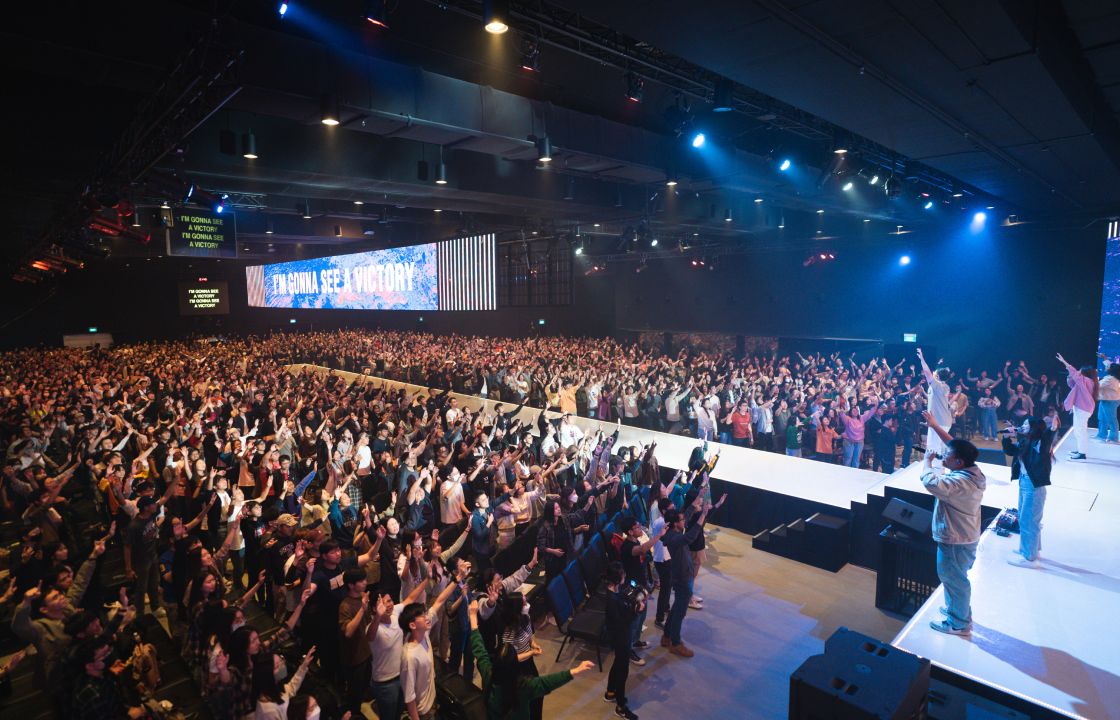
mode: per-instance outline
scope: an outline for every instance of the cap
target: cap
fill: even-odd
[[[286,513],[281,515],[277,518],[276,523],[279,526],[294,526],[298,525],[298,522],[294,516]]]
[[[157,501],[153,497],[149,496],[145,496],[140,498],[137,502],[137,510],[142,511],[146,508],[157,504]]]

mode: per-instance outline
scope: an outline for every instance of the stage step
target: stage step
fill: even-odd
[[[850,550],[849,521],[819,512],[806,519],[800,519],[757,534],[752,538],[752,548],[833,572],[837,571],[848,563]]]

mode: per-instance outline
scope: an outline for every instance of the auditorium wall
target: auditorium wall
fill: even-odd
[[[836,255],[833,260],[805,265],[810,251],[774,251],[717,258],[714,270],[682,260],[650,261],[644,272],[636,273],[636,262],[615,267],[617,328],[623,330],[712,332],[762,336],[879,339],[887,343],[902,343],[904,333],[916,333],[921,346],[935,346],[953,369],[1002,367],[1005,360],[1024,360],[1034,372],[1057,372],[1054,352],[1061,351],[1073,362],[1089,362],[1096,347],[1102,290],[1105,225],[1065,230],[1036,227],[1025,223],[975,235],[967,231],[947,236],[913,233],[866,240],[870,245],[836,239],[820,240],[815,249]],[[904,253],[912,258],[908,266],[898,264]]]

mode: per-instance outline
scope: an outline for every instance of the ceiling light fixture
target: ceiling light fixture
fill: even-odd
[[[339,105],[336,97],[333,93],[328,92],[321,94],[321,123],[327,125],[334,126],[339,124]]]
[[[274,224],[272,219],[266,220],[266,225],[265,234],[274,234]]]
[[[536,144],[538,152],[538,161],[543,162],[548,162],[552,161],[551,142],[547,135],[537,139]]]
[[[368,0],[365,17],[368,22],[379,27],[387,28],[387,20],[388,10],[386,0]]]
[[[870,179],[869,184],[873,186],[877,184],[879,180],[879,176],[876,174]]]
[[[850,136],[846,131],[838,129],[835,136],[833,146],[833,152],[836,154],[846,154],[850,149],[851,141]]]
[[[253,159],[258,158],[256,147],[255,135],[251,132],[242,134],[242,150],[244,158]]]
[[[853,183],[850,181],[843,186],[843,190],[846,191],[850,191],[853,187]]]
[[[641,103],[644,91],[644,82],[642,78],[628,71],[626,78],[627,87],[626,96],[632,101]]]
[[[362,205],[364,204],[363,201],[359,200],[355,200],[353,201],[355,205]]]
[[[725,222],[731,222],[732,220],[732,212],[730,208],[728,208],[725,212],[725,219],[724,217]]]
[[[508,0],[484,0],[483,7],[483,20],[486,31],[495,34],[501,34],[506,32],[509,28],[509,19],[510,17]]]
[[[788,170],[791,165],[790,159],[784,159],[779,168],[782,172]]]
[[[728,112],[733,110],[733,98],[734,84],[729,80],[725,79],[721,79],[716,82],[714,92],[714,112]]]

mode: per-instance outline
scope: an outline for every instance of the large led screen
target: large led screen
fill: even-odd
[[[1107,241],[1106,248],[1105,268],[1099,343],[1099,352],[1106,355],[1111,361],[1120,356],[1120,224],[1114,221],[1110,226],[1110,236]]]
[[[496,310],[495,238],[490,235],[428,244],[246,268],[249,305],[255,307],[333,309],[427,310]]]

